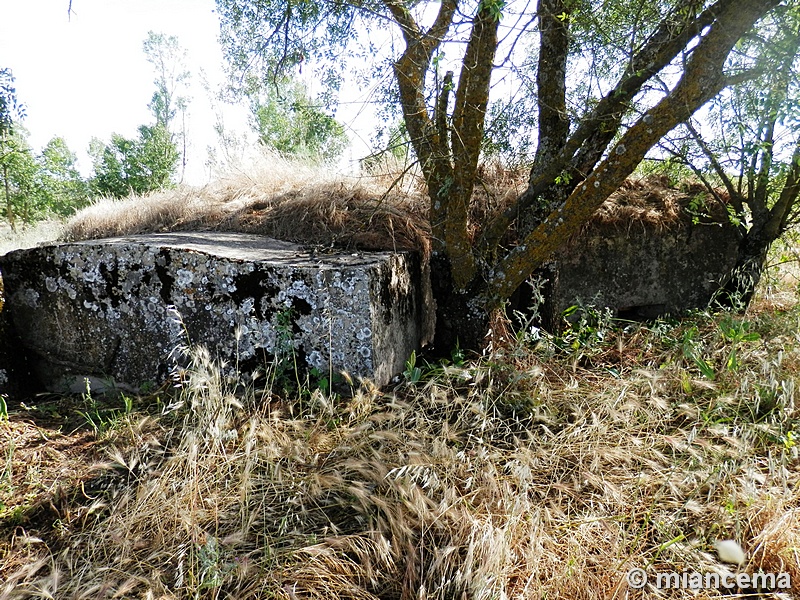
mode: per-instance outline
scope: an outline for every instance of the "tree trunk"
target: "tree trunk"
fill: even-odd
[[[716,295],[716,303],[723,307],[739,310],[748,306],[760,281],[766,262],[768,250],[774,240],[764,236],[747,234],[738,247],[737,260],[729,279]]]
[[[784,232],[800,196],[800,138],[798,138],[784,185],[775,203],[770,209],[766,209],[766,200],[757,201],[764,207],[762,211],[752,210],[755,203],[748,201],[753,217],[753,224],[740,243],[738,251],[737,261],[730,278],[720,292],[717,300],[721,305],[737,309],[746,307],[751,301],[764,269],[769,248]]]
[[[436,354],[447,355],[457,345],[462,348],[478,350],[486,346],[486,338],[490,328],[490,314],[487,310],[487,303],[470,288],[461,290],[455,284],[451,264],[447,256],[439,253],[431,255],[430,264],[432,294],[436,305],[436,319],[433,349]]]
[[[444,130],[442,114],[430,118],[424,83],[434,53],[452,24],[458,5],[457,0],[442,1],[435,22],[427,31],[421,30],[403,1],[383,0],[407,41],[405,51],[394,65],[405,122],[428,187],[433,250],[431,259],[432,291],[437,304],[436,347],[446,353],[457,341],[464,349],[484,349],[493,314],[502,308],[522,283],[591,218],[592,214],[628,177],[656,142],[731,83],[723,68],[733,46],[778,0],[719,0],[695,19],[692,0],[678,2],[687,10],[666,19],[634,59],[619,84],[577,128],[569,140],[564,101],[565,60],[569,42],[566,3],[559,0],[541,0],[539,7],[543,46],[539,83],[542,136],[528,189],[509,207],[483,226],[477,241],[470,234],[469,212],[497,44],[499,21],[495,3],[481,3],[474,17],[457,88],[450,132]],[[641,87],[684,49],[688,41],[705,30],[686,62],[682,76],[671,91],[619,137],[622,117]],[[502,239],[514,224],[521,241],[509,251],[501,249]],[[543,202],[541,214],[531,222],[523,217]]]
[[[497,262],[483,281],[484,296],[498,308],[501,301],[509,298],[534,270],[546,262],[559,247],[585,224],[602,204],[636,168],[651,148],[666,134],[689,117],[730,83],[723,67],[733,46],[765,12],[777,4],[776,0],[756,0],[743,5],[737,4],[727,6],[717,15],[717,19],[700,41],[686,64],[682,77],[670,93],[649,110],[622,135],[604,159],[569,197],[535,229],[524,237],[521,242]]]
[[[4,162],[3,167],[3,173],[6,208],[6,215],[12,230],[16,232],[16,227],[13,209],[11,202],[7,166]]]

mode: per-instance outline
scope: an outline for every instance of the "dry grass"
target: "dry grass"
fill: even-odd
[[[29,248],[34,247],[41,243],[50,242],[59,238],[63,232],[63,222],[55,220],[46,220],[30,226],[22,226],[15,232],[7,225],[0,226],[0,254],[4,254],[13,250]]]
[[[599,227],[629,227],[634,224],[655,230],[670,229],[691,220],[692,216],[716,222],[727,222],[728,215],[725,209],[710,196],[702,184],[690,182],[679,187],[672,186],[666,176],[651,175],[646,177],[628,179],[596,212],[590,226]],[[696,203],[696,207],[689,207],[692,202]]]
[[[178,399],[184,406],[156,419],[126,418],[111,435],[103,475],[88,474],[77,506],[61,510],[57,527],[21,525],[12,539],[7,566],[0,567],[0,598],[281,598],[428,599],[555,598],[592,600],[639,597],[711,598],[726,595],[713,590],[631,590],[624,575],[632,566],[655,572],[717,572],[736,567],[719,564],[713,551],[714,540],[736,538],[748,552],[747,572],[788,571],[796,595],[800,590],[800,461],[793,437],[800,427],[796,382],[800,369],[800,310],[796,305],[779,312],[702,316],[679,323],[605,331],[601,338],[576,337],[560,351],[558,340],[540,341],[537,351],[524,339],[476,362],[433,368],[421,383],[386,392],[365,386],[348,399],[328,397],[316,390],[281,402],[262,392],[232,393],[234,382],[223,380],[205,352],[196,350],[191,376]],[[698,359],[713,369],[713,379],[701,374]],[[759,340],[742,337],[755,330]]]
[[[70,241],[143,233],[188,230],[212,230],[257,233],[280,239],[314,245],[377,250],[429,250],[429,228],[421,195],[402,182],[398,183],[387,174],[358,178],[346,178],[321,171],[316,168],[268,155],[247,172],[232,173],[203,188],[180,188],[122,200],[102,200],[80,212],[67,223],[63,239]]]
[[[391,163],[372,165],[373,171],[359,178],[346,177],[272,155],[266,155],[246,171],[231,173],[200,189],[184,187],[121,200],[104,199],[76,214],[66,225],[62,239],[72,241],[145,233],[196,230],[234,231],[261,234],[279,239],[313,246],[368,250],[420,250],[426,255],[430,248],[430,226],[427,220],[427,202],[421,177],[417,170]],[[724,210],[713,202],[698,183],[679,189],[670,186],[665,177],[651,176],[646,178],[629,180],[599,209],[587,227],[597,228],[642,226],[654,230],[675,228],[693,217],[686,210],[692,200],[699,203],[696,210],[715,220],[726,218]],[[474,237],[493,215],[509,206],[524,190],[528,180],[526,171],[511,171],[497,164],[484,164],[479,170],[470,211],[470,235]]]
[[[102,463],[68,475],[74,492],[44,476],[32,509],[11,519],[12,505],[0,511],[0,600],[27,598],[219,599],[224,598],[410,600],[705,598],[729,596],[726,590],[632,590],[624,575],[634,566],[655,573],[735,571],[717,560],[712,542],[735,538],[748,553],[745,572],[786,571],[792,576],[792,594],[800,594],[800,459],[796,442],[800,421],[796,384],[800,369],[800,307],[783,286],[779,302],[762,295],[749,315],[701,315],[679,322],[612,330],[602,323],[552,339],[526,334],[482,359],[427,369],[423,382],[384,392],[365,384],[349,398],[330,397],[317,390],[300,390],[298,397],[281,399],[249,382],[226,381],[203,349],[195,349],[189,377],[168,411],[125,416],[88,455],[104,450]],[[413,187],[392,199],[362,183],[348,185],[311,176],[306,187],[296,186],[303,173],[275,173],[226,181],[202,191],[151,197],[91,208],[72,221],[68,234],[76,238],[176,228],[225,227],[273,233],[289,239],[300,231],[311,244],[380,244],[372,238],[340,237],[368,232],[389,248],[420,244]],[[24,427],[13,419],[0,424],[8,469],[0,474],[6,504],[28,484],[18,471],[32,454],[17,455],[36,431]],[[487,191],[487,202],[505,202],[498,190]],[[54,469],[53,461],[40,461],[31,468]],[[372,224],[361,232],[353,224]]]

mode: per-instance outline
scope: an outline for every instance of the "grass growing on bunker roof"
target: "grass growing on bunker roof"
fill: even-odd
[[[684,320],[606,329],[594,340],[567,331],[562,339],[536,338],[536,331],[520,332],[515,342],[477,360],[418,366],[421,375],[391,391],[364,385],[348,399],[308,389],[295,398],[276,398],[252,383],[238,382],[250,391],[236,394],[204,351],[197,348],[188,381],[176,399],[183,407],[153,418],[131,416],[108,438],[104,467],[81,482],[87,494],[60,508],[58,523],[19,523],[0,553],[0,598],[261,598],[454,599],[529,598],[597,599],[643,597],[706,598],[727,596],[727,590],[631,590],[624,574],[633,567],[659,572],[736,572],[737,566],[720,564],[712,545],[717,540],[736,539],[747,552],[746,572],[788,572],[796,595],[800,589],[800,475],[797,439],[800,428],[796,383],[800,367],[800,308],[788,280],[772,282],[779,293],[762,294],[748,315],[700,313]],[[105,473],[107,488],[96,485],[97,472]]]
[[[273,156],[267,156],[247,172],[234,171],[201,188],[182,187],[119,200],[104,199],[78,213],[67,222],[62,240],[72,241],[154,232],[212,230],[261,234],[279,239],[307,244],[373,250],[429,250],[429,227],[425,218],[426,213],[416,178],[409,176],[404,181],[395,174],[378,174],[360,177],[345,177],[311,166]]]
[[[297,161],[267,154],[245,171],[232,171],[202,188],[184,186],[120,200],[102,199],[79,212],[66,223],[61,240],[74,241],[137,234],[179,231],[229,231],[260,234],[279,239],[314,246],[367,250],[419,250],[426,256],[430,249],[430,226],[427,220],[428,208],[422,179],[416,169],[380,163],[359,177],[345,176]],[[681,189],[671,186],[665,177],[649,176],[629,180],[599,209],[589,227],[630,227],[636,224],[656,230],[671,229],[700,214],[707,218],[726,218],[727,213],[715,203],[699,184],[688,184]],[[526,187],[527,173],[492,163],[481,165],[470,209],[469,232],[474,239],[491,217],[509,206]],[[514,230],[507,234],[506,244],[514,244]]]

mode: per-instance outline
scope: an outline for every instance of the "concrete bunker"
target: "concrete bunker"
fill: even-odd
[[[558,329],[561,314],[572,305],[581,304],[610,309],[614,317],[632,320],[649,320],[669,314],[678,315],[690,309],[706,306],[724,283],[736,264],[739,235],[724,206],[714,201],[703,187],[698,184],[679,189],[671,186],[662,177],[628,181],[599,209],[590,222],[553,257],[553,261],[541,274],[550,280],[546,287],[545,312],[550,321],[546,325],[552,329]]]
[[[430,242],[424,198],[405,191],[382,192],[325,181],[287,192],[266,190],[243,200],[239,195],[224,201],[169,192],[84,210],[68,226],[65,243],[11,253],[0,258],[7,294],[7,309],[0,314],[5,323],[6,339],[11,358],[20,344],[29,359],[22,367],[31,369],[52,389],[81,387],[83,376],[109,377],[134,389],[146,382],[162,382],[178,364],[171,351],[189,342],[205,344],[233,368],[246,370],[267,362],[288,347],[304,369],[341,370],[385,384],[402,369],[410,353],[432,338],[434,309],[427,264]],[[553,259],[543,310],[546,327],[558,329],[563,310],[579,302],[610,308],[617,317],[643,319],[705,305],[734,266],[739,239],[725,207],[714,203],[699,185],[676,189],[661,178],[628,181]],[[513,198],[515,192],[506,185],[502,198]],[[0,393],[10,389],[0,373]]]
[[[319,256],[297,245],[250,234],[223,232],[181,232],[130,236],[53,245],[12,252],[0,258],[0,266],[8,293],[4,311],[18,333],[34,374],[49,390],[66,391],[81,385],[84,378],[112,379],[117,385],[137,390],[145,383],[162,383],[181,362],[177,348],[199,342],[234,369],[253,370],[280,353],[289,353],[302,370],[345,370],[354,377],[368,377],[380,385],[387,383],[426,337],[421,261],[415,252],[342,252]]]

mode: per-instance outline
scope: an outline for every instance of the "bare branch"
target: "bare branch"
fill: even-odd
[[[449,146],[448,140],[449,136],[447,107],[448,109],[449,100],[453,87],[453,79],[454,73],[451,71],[447,71],[443,80],[441,89],[438,96],[435,111],[436,129],[442,145]]]
[[[687,120],[685,124],[693,139],[710,163],[715,173],[720,179],[724,185],[737,214],[742,214],[744,209],[741,197],[730,178],[712,150],[694,126],[691,120]]]

